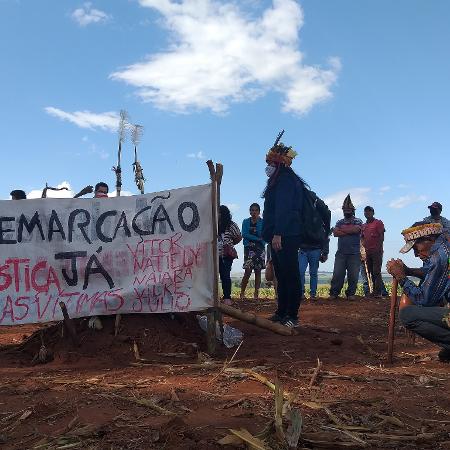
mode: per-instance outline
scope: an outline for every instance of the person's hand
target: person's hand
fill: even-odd
[[[392,259],[387,262],[386,267],[387,270],[392,276],[398,280],[405,278],[405,266],[402,260],[399,259],[395,260],[396,259]]]
[[[274,235],[272,241],[272,246],[273,250],[278,251],[282,249],[281,238],[281,236],[279,235]]]
[[[328,255],[326,254],[322,254],[320,257],[319,261],[322,263],[325,263],[327,261],[328,257]]]

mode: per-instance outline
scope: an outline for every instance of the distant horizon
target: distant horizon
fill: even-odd
[[[243,276],[244,272],[244,270],[242,270],[242,272],[235,271],[231,273],[231,278],[235,277]],[[320,271],[319,269],[318,274],[318,275],[323,274],[333,275],[333,271]],[[391,275],[387,272],[381,272],[381,274],[384,278],[389,277],[391,277]],[[308,270],[305,275],[306,277],[310,277],[309,276]],[[252,273],[252,278],[254,275],[254,273]],[[266,270],[261,271],[264,273],[265,271]]]

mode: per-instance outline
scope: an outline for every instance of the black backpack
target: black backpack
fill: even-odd
[[[303,202],[300,220],[301,224],[300,233],[301,242],[300,247],[315,247],[320,248],[328,237],[330,233],[331,217],[331,213],[327,205],[312,191],[305,187],[303,188]]]

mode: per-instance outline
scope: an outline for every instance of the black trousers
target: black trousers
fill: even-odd
[[[444,307],[426,307],[411,305],[401,309],[399,315],[401,321],[406,328],[416,333],[426,339],[436,344],[445,349],[450,350],[450,308]]]
[[[291,237],[282,237],[282,249],[278,251],[272,250],[272,258],[275,274],[278,284],[278,307],[276,313],[281,317],[287,316],[292,319],[297,319],[301,296],[300,277],[298,262],[298,252],[300,245],[300,238],[296,236]]]
[[[229,257],[219,257],[219,273],[221,281],[223,294],[223,298],[227,299],[231,299],[231,270],[233,262],[233,259]]]
[[[382,292],[382,277],[381,273],[383,256],[383,252],[377,252],[371,253],[367,252],[366,257],[366,261],[368,270],[372,278],[373,290],[372,294],[376,296],[381,296]]]

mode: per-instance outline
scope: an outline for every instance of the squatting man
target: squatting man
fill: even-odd
[[[412,247],[415,256],[423,260],[423,267],[416,269],[409,268],[399,259],[391,259],[387,264],[387,270],[399,283],[403,290],[399,307],[399,317],[404,326],[408,329],[441,347],[438,357],[441,362],[450,362],[450,308],[446,307],[450,297],[450,276],[449,272],[450,244],[440,223],[417,222],[402,232],[406,243],[400,252],[407,253]],[[408,276],[420,278],[419,286],[415,284]]]

